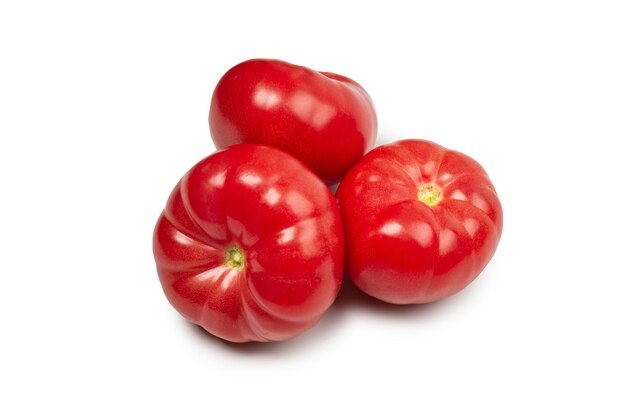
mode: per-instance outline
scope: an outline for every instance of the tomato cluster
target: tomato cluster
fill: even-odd
[[[255,59],[236,65],[223,76],[214,90],[209,115],[210,134],[218,151],[200,161],[186,173],[173,190],[154,230],[153,247],[158,274],[166,297],[177,311],[215,336],[234,342],[287,340],[313,326],[336,299],[345,272],[360,290],[376,298],[394,304],[426,303],[438,300],[460,291],[479,275],[495,252],[502,230],[502,208],[494,187],[484,169],[470,157],[425,140],[407,139],[374,148],[378,121],[371,98],[359,84],[345,76],[313,70],[277,60]],[[335,197],[326,187],[340,181]]]

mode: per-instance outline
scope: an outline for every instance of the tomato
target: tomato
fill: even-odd
[[[270,145],[288,152],[303,162],[328,184],[336,183],[374,144],[377,130],[377,118],[371,99],[364,89],[354,81],[344,76],[326,72],[319,72],[300,66],[277,60],[253,59],[239,64],[228,71],[217,84],[212,97],[209,115],[209,126],[215,146],[219,149],[238,143],[256,143]]]
[[[337,196],[344,225],[346,244],[346,273],[360,289],[372,296],[387,302],[399,304],[424,303],[438,300],[458,292],[475,279],[493,256],[501,235],[503,223],[502,208],[494,187],[484,169],[474,160],[463,154],[424,140],[405,140],[378,147],[370,152],[351,169],[339,186]]]
[[[205,158],[188,171],[172,191],[164,211],[159,218],[154,231],[153,247],[159,278],[167,299],[186,319],[201,326],[214,335],[233,342],[283,340],[291,338],[314,325],[336,298],[343,274],[344,246],[341,221],[335,199],[325,184],[298,160],[279,150],[259,145],[243,144],[230,147]]]

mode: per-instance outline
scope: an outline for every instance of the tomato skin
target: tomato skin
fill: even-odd
[[[159,218],[154,231],[153,248],[158,273],[165,295],[173,306],[188,320],[201,326],[214,335],[233,342],[286,340],[293,337],[314,325],[335,299],[342,279],[344,248],[341,219],[333,196],[325,185],[298,160],[279,150],[260,145],[242,144],[215,153],[199,162],[184,176],[171,193],[165,209]],[[245,257],[243,268],[225,262],[236,247]]]
[[[256,143],[270,145],[288,152],[303,162],[327,184],[336,183],[374,144],[377,131],[377,117],[370,97],[358,83],[344,76],[326,72],[320,72],[279,60],[253,59],[239,64],[231,69],[220,79],[213,93],[209,115],[209,123],[212,139],[217,149],[240,143]]]
[[[466,155],[423,140],[403,140],[375,148],[345,175],[336,193],[343,221],[346,244],[346,272],[356,286],[373,297],[395,304],[412,304],[432,302],[449,296],[461,290],[476,278],[493,256],[502,233],[503,221],[502,207],[488,175],[478,163]],[[437,185],[441,192],[440,201],[432,206],[420,200],[420,185]]]

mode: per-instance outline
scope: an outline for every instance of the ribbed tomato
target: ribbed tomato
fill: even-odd
[[[346,244],[346,273],[361,290],[384,301],[400,304],[431,302],[452,295],[467,286],[482,271],[494,254],[501,235],[503,222],[502,208],[494,187],[487,174],[477,162],[463,154],[424,140],[404,140],[375,148],[350,170],[338,188],[337,196],[344,225]]]
[[[340,216],[334,198],[325,184],[295,158],[281,151],[265,146],[244,144],[231,147],[207,157],[194,166],[174,188],[154,231],[154,254],[162,287],[170,303],[188,320],[201,326],[214,335],[233,342],[283,340],[293,337],[314,325],[335,299],[342,279],[344,247]]]

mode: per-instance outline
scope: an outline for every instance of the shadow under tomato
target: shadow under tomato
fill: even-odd
[[[286,349],[286,348],[281,345],[284,343],[271,343],[257,342],[237,343],[224,340],[211,334],[198,325],[188,322],[183,319],[186,325],[193,334],[204,343],[208,344],[216,348],[243,354],[267,354],[278,353]]]
[[[441,301],[422,304],[413,304],[405,305],[393,304],[385,302],[368,295],[357,288],[350,280],[346,278],[343,283],[341,292],[335,303],[331,308],[337,310],[354,311],[392,318],[395,320],[402,319],[414,321],[419,317],[428,316],[442,310],[448,309],[449,300],[454,298],[454,296]]]
[[[466,290],[440,301],[417,305],[399,305],[387,303],[374,298],[360,291],[350,280],[346,278],[335,301],[318,323],[310,329],[290,340],[279,342],[259,342],[235,343],[226,341],[212,335],[199,326],[190,323],[181,318],[192,333],[202,341],[216,348],[244,355],[259,356],[266,356],[283,355],[317,347],[330,342],[335,338],[350,317],[365,315],[382,317],[394,322],[417,322],[456,308],[467,293],[472,293]]]

